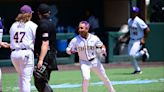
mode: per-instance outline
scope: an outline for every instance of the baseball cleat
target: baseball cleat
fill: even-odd
[[[144,53],[142,57],[142,60],[145,61],[149,59],[149,54],[147,49],[145,48],[143,48]]]
[[[142,71],[135,71],[131,74],[142,74]]]

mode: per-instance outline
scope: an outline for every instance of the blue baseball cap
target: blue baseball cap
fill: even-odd
[[[132,7],[132,12],[139,12],[139,8],[137,7]]]

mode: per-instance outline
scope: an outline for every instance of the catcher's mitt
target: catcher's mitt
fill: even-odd
[[[34,76],[38,78],[39,79],[43,79],[47,81],[49,80],[46,78],[46,76],[45,71],[48,65],[48,63],[44,62],[42,66],[41,68],[40,66],[39,70],[36,65],[34,68],[34,73],[33,71]]]

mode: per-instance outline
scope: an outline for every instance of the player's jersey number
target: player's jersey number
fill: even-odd
[[[21,43],[25,35],[25,32],[16,32],[14,36],[14,39],[16,43]]]
[[[138,35],[138,33],[139,32],[135,31],[134,30],[133,35]]]

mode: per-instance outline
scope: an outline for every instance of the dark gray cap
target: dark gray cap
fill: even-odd
[[[47,4],[43,3],[39,5],[38,10],[39,13],[42,14],[48,13],[50,10],[50,8]]]

